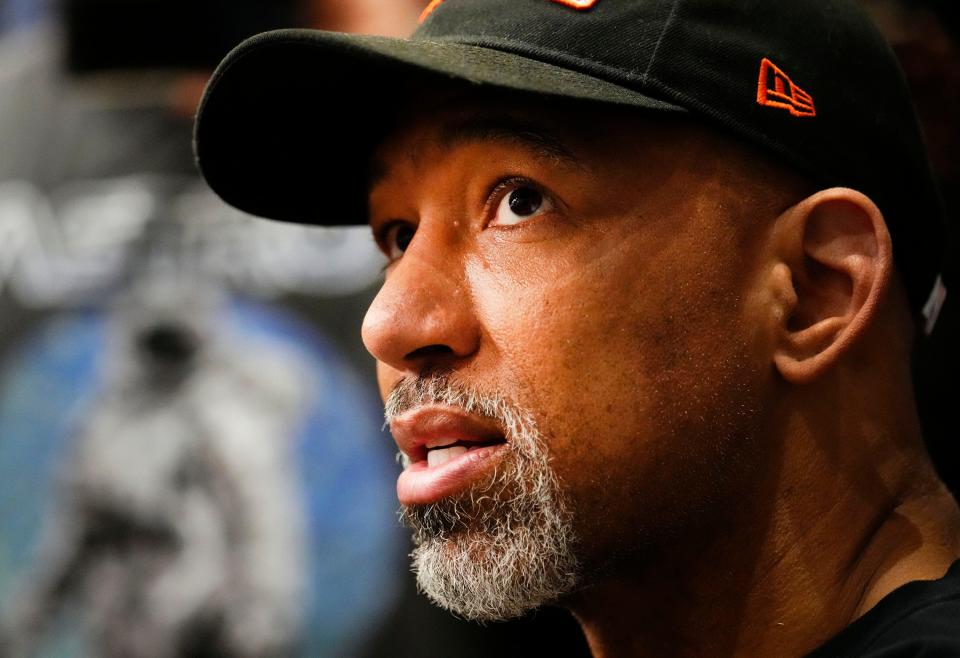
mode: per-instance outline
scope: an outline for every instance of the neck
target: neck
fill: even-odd
[[[907,582],[940,578],[960,553],[960,514],[950,494],[938,479],[922,447],[919,426],[911,410],[897,419],[868,417],[861,423],[819,423],[813,435],[807,413],[787,417],[778,459],[757,469],[758,474],[738,492],[736,511],[684,537],[676,537],[662,550],[644,554],[642,569],[613,569],[568,603],[581,624],[595,657],[642,656],[801,656],[817,647],[872,607],[887,594]]]

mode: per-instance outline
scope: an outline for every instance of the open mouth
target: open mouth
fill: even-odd
[[[509,450],[507,438],[495,423],[457,408],[443,405],[426,405],[391,421],[391,430],[398,445],[408,459],[407,467],[399,476],[397,484],[398,497],[401,503],[407,505],[432,503],[465,490],[489,472]]]
[[[432,468],[441,466],[471,451],[487,447],[503,444],[505,443],[505,439],[482,442],[468,442],[456,439],[448,439],[431,442],[433,443],[426,446],[426,459],[428,467]]]

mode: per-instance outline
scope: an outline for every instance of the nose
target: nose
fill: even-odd
[[[367,350],[379,361],[400,372],[418,374],[430,368],[452,367],[477,351],[480,341],[480,330],[472,300],[462,274],[463,269],[452,263],[424,258],[420,252],[409,250],[399,263],[395,265],[367,312],[362,326],[362,337]]]

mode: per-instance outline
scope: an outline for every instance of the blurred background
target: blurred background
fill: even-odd
[[[381,428],[382,409],[374,387],[373,364],[359,341],[359,322],[379,283],[382,262],[365,228],[319,230],[255,220],[223,205],[207,191],[194,170],[190,142],[193,114],[207,77],[224,53],[245,37],[270,28],[298,26],[402,36],[412,31],[426,0],[0,0],[0,657],[104,658],[588,655],[578,628],[566,613],[548,608],[520,621],[481,627],[442,613],[417,594],[407,566],[408,538],[396,520],[394,443]],[[960,51],[955,1],[864,0],[900,55],[914,91],[953,226],[960,208]],[[917,389],[931,451],[955,492],[960,466],[954,455],[947,337],[956,335],[956,300],[950,297],[934,333],[917,347]],[[943,274],[949,290],[957,278],[955,257]]]

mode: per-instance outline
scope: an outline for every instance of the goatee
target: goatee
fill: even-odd
[[[418,406],[429,403],[456,406],[470,413],[496,421],[504,431],[509,451],[486,480],[459,494],[428,505],[403,506],[400,519],[412,530],[415,549],[411,555],[419,589],[440,606],[466,619],[490,621],[514,618],[544,604],[553,602],[574,589],[578,579],[572,518],[557,477],[551,467],[545,443],[531,414],[500,396],[480,393],[440,376],[401,379],[386,401],[386,421]]]

